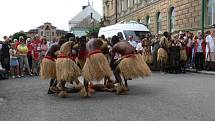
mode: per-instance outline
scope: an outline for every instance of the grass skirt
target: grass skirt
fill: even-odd
[[[181,51],[180,49],[180,61],[187,61],[187,56],[186,49],[182,49]]]
[[[162,48],[159,48],[158,51],[157,60],[158,62],[162,62],[167,63],[168,59],[168,54],[166,50]]]
[[[119,69],[121,74],[122,74],[125,79],[132,79],[140,77],[145,77],[150,75],[151,73],[151,71],[147,64],[145,62],[143,57],[139,54],[135,54],[134,57],[130,57],[122,59],[117,67],[117,69]]]
[[[143,53],[143,55],[142,55],[145,61],[148,65],[151,65],[152,63],[152,57],[151,53]]]
[[[45,58],[43,58],[42,63],[40,65],[40,77],[43,81],[44,80],[51,78],[53,79],[56,78],[56,65],[55,61]]]
[[[86,61],[85,59],[77,59],[77,63],[80,67],[82,70]]]
[[[69,82],[73,80],[74,80],[80,76],[81,76],[81,71],[79,67],[77,65],[72,59],[66,58],[58,58],[56,62],[56,72],[57,80],[60,81],[69,81]]]
[[[112,71],[109,64],[107,59],[104,54],[100,53],[95,53],[97,54],[90,55],[86,60],[85,64],[83,68],[83,73],[82,71],[84,78],[88,81],[99,81],[105,77],[111,77],[112,75]]]

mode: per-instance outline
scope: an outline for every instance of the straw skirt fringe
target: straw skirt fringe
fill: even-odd
[[[44,80],[51,78],[53,79],[56,78],[56,65],[55,61],[49,60],[51,59],[43,58],[42,63],[40,65],[40,77],[43,81]]]
[[[151,71],[147,64],[145,62],[143,57],[139,54],[135,54],[135,57],[130,57],[122,59],[117,67],[117,70],[118,68],[121,74],[122,74],[125,79],[132,79],[140,77],[145,77],[150,75],[151,73]]]
[[[82,70],[86,61],[85,59],[77,59],[77,63],[80,67]]]
[[[58,58],[56,62],[56,72],[57,80],[60,81],[67,81],[69,82],[75,79],[81,75],[81,71],[79,67],[77,65],[72,59],[66,58]]]
[[[84,79],[86,79],[88,81],[99,81],[105,77],[110,77],[112,76],[112,72],[109,64],[107,59],[104,54],[100,53],[96,53],[96,54],[91,55],[87,58],[84,66],[82,71]]]
[[[159,48],[158,51],[157,60],[158,62],[162,62],[167,63],[168,59],[168,54],[166,50],[162,48]]]
[[[145,61],[148,65],[152,64],[152,55],[150,54],[144,54],[142,55]]]
[[[181,51],[180,49],[180,61],[187,61],[187,56],[186,49],[182,49]]]

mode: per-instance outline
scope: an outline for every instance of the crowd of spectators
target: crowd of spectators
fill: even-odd
[[[201,30],[197,32],[196,33],[188,31],[184,32],[181,31],[177,33],[167,33],[170,35],[168,38],[167,48],[164,49],[167,50],[168,54],[168,66],[166,67],[171,67],[173,63],[170,62],[174,61],[174,64],[179,64],[179,66],[182,66],[182,63],[180,62],[181,50],[186,50],[186,62],[184,66],[186,66],[186,68],[195,69],[198,71],[204,70],[211,71],[215,71],[215,25],[213,25],[210,30],[202,34]],[[163,35],[156,34],[156,35],[148,37],[145,37],[139,40],[134,40],[132,36],[129,36],[127,39],[130,44],[136,48],[136,50],[144,55],[145,54],[146,59],[147,63],[151,68],[155,70],[159,70],[159,65],[157,61],[157,59],[158,49],[162,47],[161,46],[160,40],[162,39]]]
[[[30,38],[25,39],[23,36],[21,36],[17,39],[12,40],[12,37],[10,37],[4,36],[3,39],[5,40],[0,42],[0,62],[1,68],[0,70],[4,70],[6,72],[13,78],[18,78],[26,76],[24,75],[28,75],[32,76],[35,75],[35,76],[39,75],[39,66],[43,57],[45,56],[46,52],[48,49],[52,44],[56,43],[56,41],[52,41],[48,43],[47,42],[45,38],[41,38],[37,36]]]

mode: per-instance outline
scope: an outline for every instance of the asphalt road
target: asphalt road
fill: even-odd
[[[166,74],[154,73],[151,77],[129,81],[130,90],[129,95],[116,95],[115,93],[101,92],[97,92],[90,98],[86,98],[80,97],[78,93],[72,93],[68,98],[61,98],[55,95],[46,95],[47,91],[48,81],[42,81],[37,77],[29,77],[18,79],[0,80],[0,121],[215,121],[215,75],[209,75],[193,73],[174,75],[176,74]]]

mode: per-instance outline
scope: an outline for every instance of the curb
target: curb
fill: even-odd
[[[200,71],[196,71],[196,69],[186,69],[186,71],[194,73],[206,74],[211,75],[215,75],[215,71],[204,71],[206,70]]]

